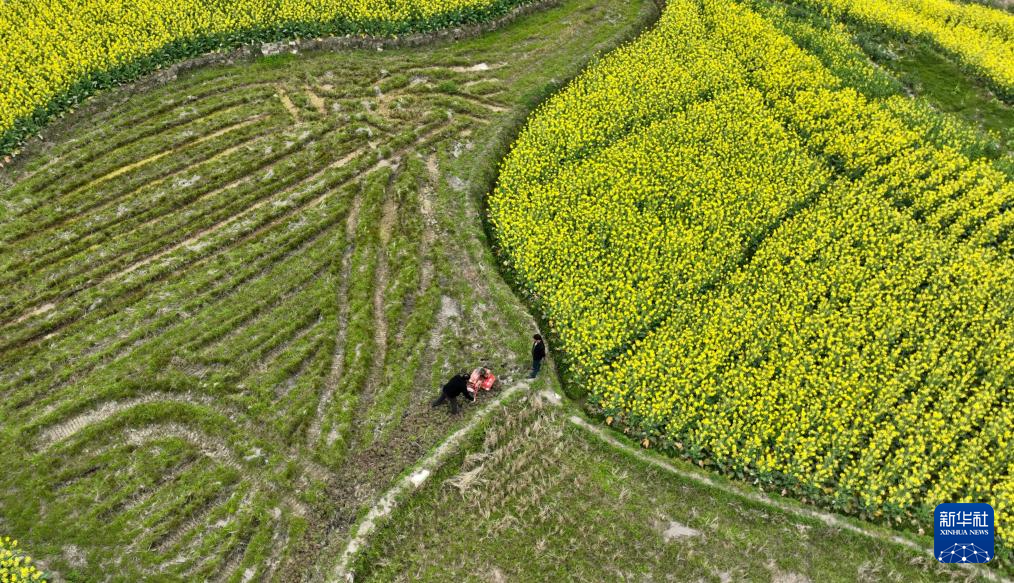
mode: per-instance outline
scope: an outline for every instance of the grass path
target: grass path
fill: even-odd
[[[594,425],[578,415],[570,415],[568,421],[611,447],[686,480],[692,481],[709,488],[766,506],[784,513],[820,521],[829,527],[837,529],[844,529],[874,540],[903,546],[931,557],[935,554],[932,547],[897,534],[860,527],[853,521],[844,519],[840,516],[782,500],[778,500],[760,492],[745,489],[730,482],[720,482],[703,473],[693,471],[688,468],[679,467],[656,454],[649,453],[617,438],[612,431],[601,426]],[[1007,582],[1011,580],[982,565],[967,565],[968,569],[978,576],[992,581]]]
[[[415,466],[411,472],[400,479],[373,504],[355,530],[341,554],[337,565],[328,580],[334,582],[354,581],[354,577],[348,569],[350,562],[358,551],[365,545],[377,526],[378,521],[388,516],[397,509],[405,494],[418,489],[426,482],[436,469],[442,465],[452,453],[458,449],[464,439],[499,406],[519,392],[529,388],[530,381],[525,380],[517,382],[501,392],[491,402],[482,405],[481,409],[470,418],[468,422],[442,442]]]

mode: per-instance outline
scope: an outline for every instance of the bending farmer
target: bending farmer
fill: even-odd
[[[475,394],[469,387],[469,383],[470,375],[465,372],[461,372],[449,380],[442,388],[440,396],[432,403],[432,407],[437,407],[445,402],[450,401],[451,414],[457,414],[459,410],[458,405],[456,400],[457,396],[462,395],[471,402],[475,402]]]
[[[469,379],[468,384],[469,390],[474,394],[478,394],[479,389],[486,391],[491,390],[497,379],[488,368],[480,367],[473,370]]]

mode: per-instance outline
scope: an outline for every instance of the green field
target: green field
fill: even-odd
[[[716,581],[831,582],[835,581],[898,582],[965,580],[971,573],[937,564],[932,558],[888,542],[862,536],[812,518],[800,517],[675,475],[604,442],[570,420],[570,408],[556,406],[541,393],[510,404],[471,443],[379,530],[369,551],[360,556],[356,581]]]
[[[357,50],[284,55],[197,70],[151,91],[111,91],[55,127],[12,168],[4,170],[0,227],[0,396],[7,469],[0,478],[0,529],[17,534],[45,566],[69,580],[89,580],[102,572],[133,580],[159,573],[170,578],[298,578],[312,572],[315,558],[344,533],[362,505],[458,423],[443,410],[432,414],[427,405],[450,372],[482,361],[510,380],[527,367],[528,340],[536,324],[501,278],[482,232],[480,194],[486,189],[510,134],[532,105],[579,71],[583,61],[636,33],[655,12],[651,2],[575,0],[475,40],[418,49]]]

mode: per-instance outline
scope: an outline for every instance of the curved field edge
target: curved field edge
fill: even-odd
[[[270,26],[211,34],[173,41],[154,51],[110,68],[94,70],[73,82],[69,88],[50,97],[47,102],[38,104],[32,113],[16,118],[11,126],[0,131],[0,169],[10,163],[29,139],[40,134],[53,120],[73,111],[90,97],[103,90],[133,82],[167,67],[217,51],[228,51],[243,47],[297,40],[333,37],[350,37],[343,47],[368,46],[370,41],[353,37],[372,37],[376,40],[386,40],[389,46],[425,44],[445,37],[448,29],[463,28],[454,38],[463,38],[491,31],[530,11],[556,4],[561,0],[494,0],[486,4],[444,13],[425,20],[388,20],[356,21],[341,17],[325,22],[306,21],[282,23]],[[299,49],[298,43],[289,49]]]
[[[531,204],[529,197],[544,196],[544,200],[552,200],[552,196],[547,197],[538,192],[560,188],[569,181],[576,181],[581,184],[576,188],[588,188],[590,192],[597,192],[600,198],[607,195],[611,179],[599,177],[590,181],[608,185],[603,189],[581,180],[581,175],[594,173],[590,161],[601,152],[608,152],[612,140],[637,144],[634,139],[616,138],[600,131],[604,127],[620,136],[637,133],[657,123],[658,127],[665,126],[659,120],[680,110],[693,95],[692,87],[673,102],[662,95],[655,96],[655,103],[667,103],[670,107],[657,107],[657,119],[646,113],[642,119],[619,106],[623,98],[611,97],[607,86],[591,87],[583,84],[591,77],[602,80],[611,75],[625,76],[614,68],[588,72],[564,92],[580,93],[581,98],[593,98],[597,104],[609,103],[612,98],[616,108],[603,118],[596,117],[593,123],[599,125],[597,130],[580,134],[579,138],[568,140],[566,136],[573,137],[568,131],[572,121],[568,120],[564,102],[559,96],[533,115],[531,120],[539,120],[538,130],[527,127],[501,172],[501,181],[497,192],[491,195],[492,208],[490,212],[492,223],[490,229],[505,263],[504,270],[519,289],[519,293],[527,298],[540,314],[548,314],[547,327],[556,337],[555,347],[561,357],[561,367],[570,371],[565,377],[568,387],[568,392],[574,396],[583,397],[589,389],[593,392],[593,407],[605,417],[609,415],[632,434],[647,438],[652,447],[661,447],[671,455],[687,459],[750,481],[758,480],[768,485],[786,489],[805,501],[811,501],[848,514],[853,514],[875,522],[888,522],[903,529],[930,528],[928,520],[921,510],[916,517],[891,507],[877,505],[872,508],[857,508],[855,503],[843,504],[842,499],[833,489],[829,492],[823,487],[811,487],[789,474],[767,471],[752,465],[745,468],[737,463],[730,465],[721,461],[717,463],[708,449],[693,444],[692,435],[667,436],[664,424],[660,426],[646,420],[642,414],[624,410],[613,402],[605,408],[600,408],[600,396],[594,394],[598,389],[593,378],[598,373],[593,366],[576,362],[573,354],[568,354],[568,346],[559,340],[560,325],[559,314],[547,309],[547,297],[558,292],[556,279],[550,286],[537,279],[526,278],[525,269],[519,269],[518,256],[515,248],[504,243],[502,230],[496,228],[497,219],[502,220],[514,208]],[[885,102],[891,112],[927,133],[926,143],[954,151],[963,151],[967,146],[975,151],[975,147],[960,141],[969,134],[933,118],[930,110],[919,104],[911,104],[900,98],[893,97]],[[611,369],[614,359],[620,370],[632,371],[650,360],[657,347],[649,344],[643,345],[643,340],[662,326],[660,320],[653,323],[649,321],[643,332],[638,334],[621,349],[606,355],[604,374],[620,374]],[[551,230],[567,223],[567,206],[544,205],[532,220],[536,226],[546,222]],[[534,131],[545,132],[539,139],[555,146],[547,146],[552,153],[540,159],[518,151],[524,147],[523,141]],[[906,200],[909,194],[900,194],[901,201],[894,204],[902,211],[910,206],[917,219],[923,221],[932,216],[933,207],[924,207],[925,202]],[[552,239],[537,233],[533,235],[540,240],[534,245],[543,259],[558,256],[563,252],[552,244]],[[1000,214],[993,214],[993,224],[1009,223],[1011,216],[1003,202],[1003,191],[1001,187],[1000,197],[986,197],[982,204],[997,202]],[[701,124],[708,116],[707,110],[699,107],[696,115],[691,118],[680,117],[679,125],[693,127]],[[988,181],[995,185],[1003,183],[1005,176],[987,163],[980,165],[977,160],[975,166],[982,168],[991,177]],[[625,165],[623,151],[618,149],[615,155],[610,155],[610,162],[614,168],[627,168],[636,167],[635,162]],[[992,247],[995,242],[984,232],[981,237],[972,237],[969,242],[974,246]],[[709,100],[720,101],[728,108],[728,100],[719,100],[717,90],[703,91],[703,101],[705,105]],[[747,103],[746,109],[762,107],[762,103],[755,103],[750,95],[740,94],[740,101]],[[853,173],[860,172],[860,167],[847,159],[839,161],[847,171]],[[532,184],[521,188],[522,195],[512,191],[509,198],[503,195],[525,180],[532,180]],[[757,249],[758,239],[748,246],[747,259],[742,263],[748,263]],[[505,190],[504,175],[511,170],[516,174],[509,179],[516,182]],[[778,95],[777,89],[767,102],[767,106],[785,99],[784,95]],[[729,140],[729,135],[720,128],[713,127],[709,130]],[[655,75],[650,72],[632,73],[638,80]],[[643,173],[637,173],[637,178],[650,185],[652,180]],[[519,229],[530,234],[526,229],[539,229],[528,221]],[[809,204],[804,202],[804,206],[788,212],[786,221]],[[646,352],[632,359],[629,347]],[[922,188],[927,185],[914,175],[909,179]],[[966,240],[970,231],[961,231],[956,240]],[[756,74],[755,82],[764,83],[762,70]],[[582,231],[582,237],[596,237],[594,231]],[[597,272],[592,279],[603,279],[602,272]],[[981,152],[976,151],[968,154],[974,158],[980,156]],[[716,284],[706,282],[703,289],[709,289]],[[611,55],[604,60],[617,59],[616,63],[622,58]],[[749,70],[751,76],[757,65],[755,61]],[[670,11],[673,5],[682,5],[688,3],[670,2]],[[629,110],[638,111],[638,105],[630,105]],[[561,162],[564,169],[569,165],[574,166],[570,170],[561,170]],[[1000,419],[990,425],[1003,424],[1004,420]],[[498,195],[504,198],[496,208]],[[670,43],[679,47],[678,41],[670,39]],[[1001,249],[1010,249],[1008,240]],[[675,53],[686,57],[687,51]],[[841,87],[849,87],[853,83],[844,83]],[[996,449],[1003,451],[1002,441]],[[720,56],[714,56],[713,61],[720,61]],[[806,131],[814,131],[816,127],[812,126]],[[544,270],[538,277],[547,276]],[[738,127],[732,133],[744,130]],[[664,41],[660,41],[660,46],[666,46]],[[570,101],[575,105],[580,99]],[[628,158],[633,155],[627,149]],[[952,225],[949,221],[941,226]],[[528,257],[529,266],[533,259]],[[651,104],[644,109],[651,110]],[[569,205],[574,198],[568,198]],[[833,56],[826,60],[833,61]],[[869,68],[868,62],[863,67]],[[680,376],[677,368],[676,377]],[[657,380],[663,377],[654,376]],[[512,229],[520,226],[515,224]],[[825,54],[820,59],[825,60]],[[926,128],[936,126],[931,130]],[[518,240],[515,236],[512,241]]]
[[[767,18],[801,47],[815,55],[847,84],[874,100],[904,94],[912,98],[922,110],[945,119],[950,118],[962,134],[961,145],[965,154],[973,158],[984,157],[995,161],[997,167],[1014,178],[1014,109],[1000,101],[985,81],[964,69],[959,59],[945,53],[931,41],[923,39],[911,40],[880,28],[854,22],[848,19],[836,20],[798,3],[789,4],[775,0],[750,0],[749,5]]]
[[[558,381],[540,379],[531,390],[500,405],[500,413],[475,429],[454,455],[434,471],[377,524],[373,535],[351,563],[355,581],[426,581],[471,580],[514,581],[632,579],[659,580],[678,572],[680,580],[917,581],[998,580],[986,569],[951,569],[934,561],[924,539],[915,541],[892,530],[821,512],[778,495],[762,493],[646,449],[576,414],[577,407],[558,396]],[[445,555],[421,551],[437,548],[446,550]],[[457,560],[446,561],[446,553],[453,553]]]

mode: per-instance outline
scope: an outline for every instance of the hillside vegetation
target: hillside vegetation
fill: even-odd
[[[993,141],[962,120],[938,114],[927,103],[898,95],[840,29],[791,29],[772,5],[760,12],[730,0],[675,0],[655,29],[590,69],[534,115],[505,162],[489,211],[509,264],[547,317],[567,362],[573,390],[588,393],[591,404],[658,446],[745,479],[775,485],[839,510],[918,529],[938,501],[987,500],[996,508],[1001,536],[1011,537],[1014,453],[1014,361],[1014,185],[998,160],[1007,156],[986,146]]]
[[[971,70],[989,80],[1000,93],[1010,99],[1014,99],[1014,15],[984,6],[961,4],[948,0],[789,0],[794,3],[810,7],[838,17],[843,17],[913,37],[925,37],[953,54]]]

